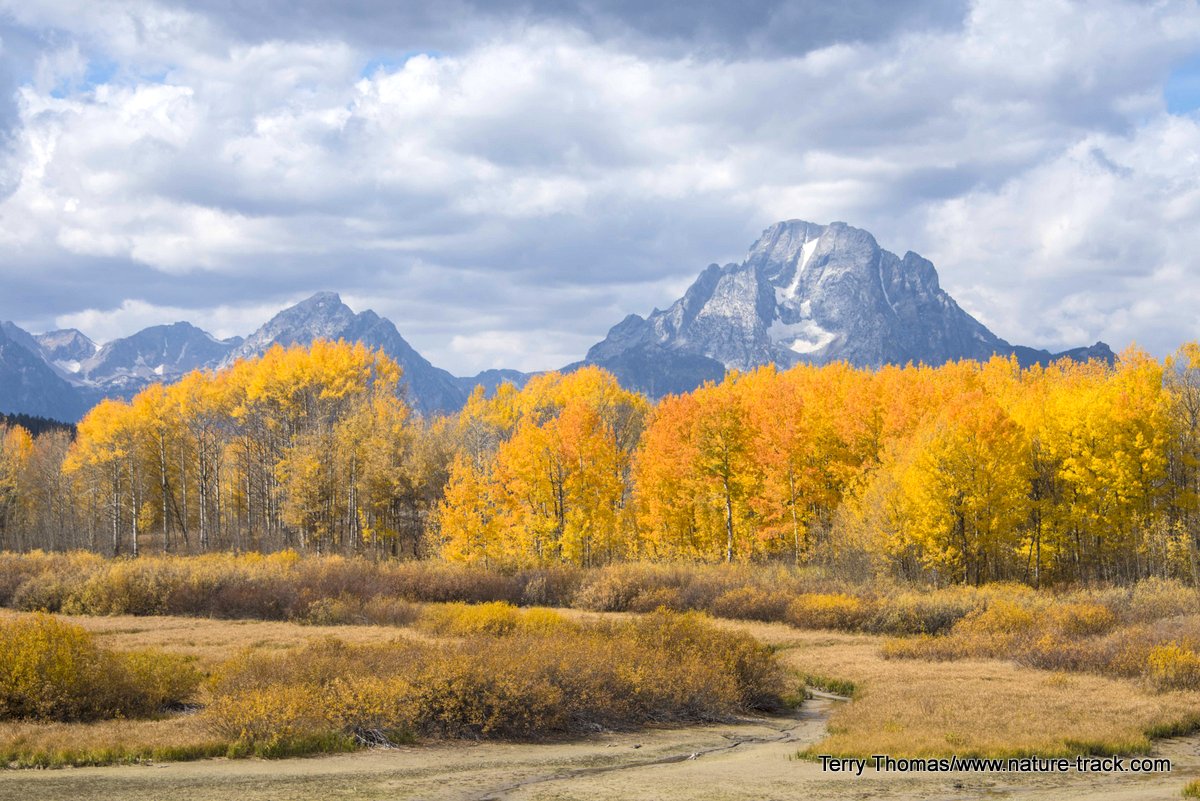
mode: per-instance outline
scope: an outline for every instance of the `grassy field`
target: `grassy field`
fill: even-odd
[[[1200,594],[1179,582],[1150,579],[1133,586],[1040,591],[1012,584],[940,588],[844,584],[812,571],[782,567],[622,565],[591,571],[549,569],[509,575],[432,563],[377,564],[334,558],[301,559],[287,553],[273,556],[170,558],[112,562],[85,555],[0,555],[0,599],[21,610],[47,610],[78,630],[70,657],[99,677],[118,677],[99,705],[78,694],[99,681],[75,682],[72,692],[33,697],[0,682],[0,759],[14,767],[181,761],[217,756],[284,756],[357,750],[372,744],[400,745],[411,762],[416,751],[460,754],[457,743],[505,739],[525,772],[549,764],[573,774],[614,763],[619,771],[653,768],[595,748],[625,748],[629,736],[660,745],[668,757],[690,744],[702,754],[720,754],[719,738],[755,747],[754,775],[779,774],[761,760],[787,742],[793,770],[809,776],[817,756],[995,756],[1170,753],[1187,773],[1200,724]],[[748,722],[806,685],[853,697],[849,702],[816,702],[796,716]],[[50,620],[27,611],[0,611],[0,627],[16,621]],[[484,784],[504,778],[484,765]],[[547,601],[571,608],[532,607]]]
[[[830,718],[828,735],[805,752],[860,756],[883,754],[914,756],[970,754],[1000,756],[1027,754],[1138,753],[1150,750],[1151,736],[1190,731],[1200,710],[1200,691],[1159,691],[1139,681],[1097,675],[1041,670],[998,659],[969,659],[951,662],[887,659],[883,654],[884,638],[870,635],[796,630],[779,624],[729,623],[778,648],[784,664],[801,675],[834,677],[853,684],[853,702],[838,707]]]
[[[76,797],[104,788],[105,799],[185,798],[200,801],[238,795],[247,799],[333,797],[351,790],[360,798],[583,798],[607,795],[651,799],[679,797],[705,786],[707,798],[788,797],[801,790],[817,797],[959,797],[973,793],[1017,797],[1177,798],[1186,782],[1200,775],[1195,739],[1148,741],[1147,731],[1164,731],[1200,709],[1200,694],[1160,690],[1140,680],[1036,669],[997,659],[938,661],[886,658],[883,636],[798,629],[780,624],[724,621],[717,624],[775,646],[781,663],[796,675],[835,677],[853,685],[853,702],[812,702],[798,715],[595,735],[540,743],[425,740],[420,745],[348,755],[278,761],[208,760],[149,771],[140,766],[43,773],[0,773],[0,796],[30,799]],[[395,626],[313,626],[271,621],[228,621],[170,617],[67,617],[94,634],[98,643],[113,650],[157,648],[190,656],[202,671],[213,671],[239,651],[273,655],[295,654],[312,640],[334,635],[350,645],[367,646],[396,638]],[[814,755],[1020,753],[1131,752],[1149,750],[1175,759],[1175,773],[1137,778],[1107,774],[1039,777],[988,775],[870,775],[855,781],[821,772]],[[222,749],[200,712],[187,711],[159,720],[0,724],[0,741],[7,750],[68,751],[153,756],[156,749],[197,756]],[[432,643],[443,637],[441,622],[402,629],[404,635]],[[572,619],[628,617],[564,611]]]
[[[1193,691],[1161,691],[1139,680],[1037,669],[998,659],[965,659],[952,662],[886,658],[885,639],[874,635],[797,629],[781,624],[721,621],[720,627],[747,634],[776,648],[781,663],[796,677],[807,676],[838,691],[853,686],[854,702],[838,706],[830,719],[828,736],[808,748],[808,754],[874,755],[990,754],[1140,753],[1150,749],[1150,735],[1188,730],[1200,708],[1200,693]],[[312,626],[270,621],[226,621],[170,617],[66,617],[94,634],[98,642],[117,651],[154,648],[191,657],[203,672],[211,674],[237,653],[294,654],[310,642],[333,636],[353,647],[392,641],[399,630],[383,626]],[[159,720],[130,720],[89,723],[0,722],[0,751],[12,757],[23,753],[28,764],[62,761],[66,755],[102,754],[153,757],[203,755],[221,752],[221,741],[203,715],[191,710]],[[419,642],[437,642],[428,625],[399,631]],[[603,617],[590,613],[568,612],[575,619]],[[76,757],[79,764],[101,760]]]
[[[615,730],[726,720],[758,710],[785,710],[784,695],[799,697],[770,650],[743,633],[717,629],[701,616],[666,612],[612,619],[496,604],[423,606],[410,627],[314,626],[280,622],[114,617],[47,618],[44,614],[5,613],[0,619],[4,631],[30,631],[30,646],[42,646],[40,662],[33,663],[29,647],[0,664],[0,713],[0,754],[10,766],[92,765],[126,761],[190,759],[214,755],[274,757],[351,750],[364,746],[457,739],[545,740]],[[62,686],[41,677],[88,667],[78,654],[117,665],[130,654],[152,655],[168,667],[198,676],[169,699],[183,710],[137,708],[139,713],[78,714],[79,704],[64,707]],[[92,682],[67,686],[85,700],[105,687],[99,675]],[[59,639],[81,644],[76,653],[43,646]],[[126,682],[117,686],[129,696],[142,689]],[[5,678],[26,674],[37,679],[23,684]],[[35,707],[28,700],[34,696],[55,702]]]

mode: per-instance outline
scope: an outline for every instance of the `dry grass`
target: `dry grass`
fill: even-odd
[[[854,688],[855,702],[836,708],[829,736],[811,752],[850,755],[1013,754],[1145,751],[1150,738],[1189,730],[1197,724],[1200,696],[1195,690],[1156,689],[1146,674],[1153,660],[1164,687],[1188,685],[1194,666],[1191,655],[1200,637],[1195,591],[1170,582],[1144,582],[1138,586],[1051,594],[1011,585],[926,591],[878,587],[869,594],[784,570],[769,569],[744,588],[735,584],[750,573],[741,568],[721,570],[624,566],[589,577],[576,601],[591,608],[643,608],[665,598],[681,609],[714,604],[725,614],[768,619],[788,613],[801,625],[831,627],[823,630],[801,630],[777,623],[722,622],[781,648],[784,665],[836,691]],[[353,646],[384,642],[398,635],[426,642],[469,635],[460,626],[513,630],[512,621],[540,613],[452,605],[431,610],[402,607],[392,612],[411,626],[323,625],[162,617],[75,617],[109,649],[158,648],[194,656],[207,672],[241,649],[284,655],[312,639],[333,635]],[[885,659],[883,636],[837,630],[841,627],[896,633],[939,633],[943,635],[901,641],[946,650],[931,662],[932,650],[913,659]],[[199,724],[179,722],[180,745],[201,749],[212,738]],[[625,616],[558,610],[569,621]],[[0,749],[14,737],[11,727],[0,726]],[[1097,675],[1098,659],[1123,667]],[[559,625],[555,612],[549,612],[547,625]],[[346,620],[338,611],[326,620]]]
[[[769,651],[745,635],[720,631],[694,615],[658,614],[622,620],[569,619],[555,610],[449,604],[427,607],[419,629],[405,630],[406,640],[396,643],[397,628],[367,626],[320,627],[274,622],[242,622],[143,617],[75,618],[108,650],[154,647],[191,656],[202,669],[216,676],[200,697],[205,713],[176,715],[167,720],[67,725],[0,724],[0,759],[14,765],[79,765],[224,754],[281,756],[352,748],[373,738],[488,736],[531,738],[617,727],[714,719],[778,703],[783,680]],[[7,612],[1,620],[22,620],[30,617]]]
[[[730,624],[780,648],[783,664],[803,675],[832,677],[854,684],[854,700],[833,712],[828,737],[808,751],[812,754],[921,756],[959,754],[999,756],[1027,754],[1132,753],[1147,751],[1152,736],[1166,736],[1194,727],[1200,707],[1200,692],[1157,692],[1140,682],[1100,676],[1040,670],[1006,661],[977,659],[946,662],[886,659],[881,652],[883,637],[833,632],[800,631],[776,624]]]
[[[51,767],[80,766],[151,761],[173,761],[223,755],[228,752],[228,743],[208,732],[195,713],[174,715],[161,720],[114,720],[89,723],[45,723],[14,721],[0,723],[0,764],[15,767]]]
[[[997,593],[985,605],[972,610],[943,634],[888,639],[882,646],[885,657],[937,661],[986,658],[1009,659],[1024,665],[1050,670],[1133,678],[1161,690],[1200,690],[1200,615],[1183,613],[1195,611],[1195,593],[1190,589],[1162,582],[1147,582],[1135,588],[1127,604],[1114,603],[1122,598],[1110,591],[1056,596],[1026,592]]]

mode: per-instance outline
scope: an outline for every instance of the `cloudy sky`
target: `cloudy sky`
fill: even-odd
[[[1160,355],[1200,332],[1200,9],[1193,0],[1147,2],[1031,0],[880,0],[658,3],[651,0],[437,0],[110,2],[103,0],[0,0],[0,316],[36,331],[72,325],[103,341],[157,323],[188,319],[221,336],[250,332],[279,308],[323,288],[337,290],[352,307],[383,313],[432,362],[463,375],[488,367],[552,368],[577,358],[625,314],[668,305],[708,262],[738,261],[763,228],[779,219],[843,220],[872,232],[890,251],[917,251],[935,262],[947,290],[996,333],[1015,342],[1058,349],[1103,339],[1118,349],[1134,340]]]

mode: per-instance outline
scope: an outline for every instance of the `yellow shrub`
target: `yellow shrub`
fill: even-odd
[[[1071,637],[1093,636],[1110,631],[1117,624],[1116,616],[1109,608],[1097,603],[1071,602],[1052,605],[1046,610],[1047,624],[1059,630],[1062,634]]]
[[[317,686],[278,684],[256,688],[255,690],[215,695],[204,710],[215,732],[229,739],[252,745],[260,752],[273,750],[288,742],[319,735],[333,729],[324,695]]]
[[[474,605],[462,603],[454,603],[428,607],[422,622],[426,628],[435,633],[448,636],[466,636],[482,634],[500,636],[513,633],[517,629],[520,613],[519,608],[504,602],[493,602]]]
[[[560,614],[552,610],[541,608],[523,610],[504,602],[492,602],[480,604],[453,603],[427,607],[421,625],[432,633],[445,636],[466,637],[479,635],[494,636],[504,636],[527,631],[547,631],[565,626],[567,622]]]
[[[1029,633],[1037,626],[1038,618],[1034,611],[1027,607],[1006,599],[995,599],[986,607],[968,614],[952,629],[954,633],[965,636],[1012,638]]]
[[[535,738],[564,733],[658,722],[716,720],[748,709],[777,707],[784,682],[773,653],[746,635],[718,630],[697,614],[654,613],[631,621],[582,625],[560,624],[550,610],[530,610],[525,627],[501,638],[484,631],[438,645],[406,641],[354,647],[331,638],[312,642],[302,650],[279,654],[241,653],[216,672],[210,684],[211,703],[205,712],[215,730],[254,752],[279,753],[292,741],[341,736],[372,743],[410,736]]]
[[[523,632],[549,633],[557,629],[571,626],[568,620],[561,614],[551,609],[540,607],[534,607],[522,611],[518,623],[519,629]]]
[[[1147,659],[1149,677],[1158,687],[1165,688],[1193,689],[1200,687],[1200,654],[1175,643],[1154,647],[1149,653]]]
[[[331,682],[325,695],[325,704],[329,722],[337,728],[354,736],[361,742],[373,743],[392,742],[409,739],[417,728],[419,708],[416,689],[411,677],[366,675],[341,677]]]
[[[0,623],[0,718],[29,718],[47,720],[87,720],[150,715],[170,704],[183,702],[195,691],[201,676],[186,658],[154,651],[115,653],[99,648],[86,630],[41,613]]]
[[[868,617],[868,607],[861,598],[843,593],[811,593],[797,596],[788,607],[786,620],[789,624],[801,628],[825,628],[845,630],[859,629]]]

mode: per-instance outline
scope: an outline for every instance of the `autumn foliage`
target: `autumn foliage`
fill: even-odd
[[[1069,362],[1022,370],[1012,359],[860,370],[841,364],[758,370],[652,403],[595,367],[534,377],[521,391],[506,383],[489,397],[478,389],[459,414],[432,420],[413,415],[398,392],[400,370],[388,357],[360,346],[318,341],[308,348],[280,348],[216,374],[194,373],[173,386],[148,388],[130,402],[101,402],[80,424],[74,441],[63,431],[33,437],[17,426],[0,434],[0,546],[11,550],[84,548],[107,554],[275,550],[440,559],[503,570],[645,561],[734,562],[776,560],[857,579],[883,575],[935,583],[1122,581],[1165,575],[1196,582],[1200,519],[1200,345],[1190,344],[1162,362],[1130,349],[1115,364]]]
[[[278,654],[248,653],[232,658],[213,675],[206,716],[215,732],[258,754],[286,753],[295,743],[328,742],[340,736],[350,743],[380,744],[420,737],[535,739],[656,723],[720,720],[746,711],[779,708],[784,676],[773,652],[743,634],[719,630],[697,616],[661,612],[626,622],[571,624],[555,616],[535,615],[499,605],[482,612],[455,608],[435,625],[456,621],[449,632],[460,639],[430,643],[404,639],[368,646],[352,646],[335,639],[314,641],[301,651]],[[505,620],[513,625],[471,625],[475,622]]]
[[[68,721],[86,721],[118,717],[143,717],[163,711],[167,706],[190,700],[202,676],[185,658],[157,651],[115,652],[100,648],[85,629],[44,614],[0,621],[0,720],[17,719]]]

